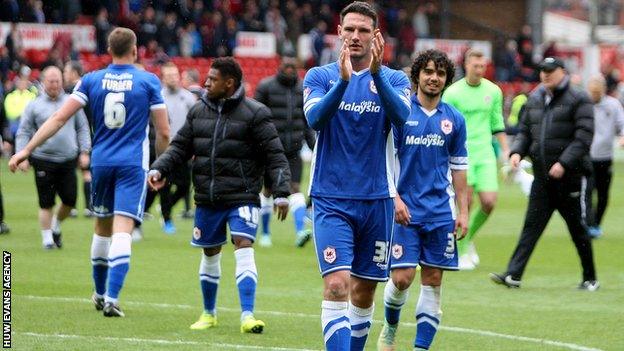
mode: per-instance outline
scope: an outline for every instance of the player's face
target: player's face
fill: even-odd
[[[466,72],[466,76],[472,80],[479,80],[484,77],[487,62],[485,57],[469,57],[466,61],[465,66]]]
[[[561,83],[565,76],[565,71],[559,67],[554,70],[549,72],[545,71],[540,71],[540,79],[545,88],[553,90]]]
[[[351,58],[362,58],[370,55],[374,29],[373,24],[373,19],[367,16],[357,13],[348,13],[344,18],[341,25],[338,26],[338,32],[341,40],[346,41],[349,48]]]
[[[170,89],[176,89],[179,87],[180,83],[180,76],[178,68],[174,67],[167,67],[162,70],[163,79],[163,83]]]
[[[228,92],[234,84],[234,79],[230,78],[225,79],[217,69],[211,68],[209,71],[205,85],[208,97],[211,99],[221,99],[226,97]]]
[[[418,87],[419,91],[430,97],[436,97],[441,94],[446,82],[447,74],[445,67],[437,67],[433,61],[429,61],[425,67],[419,71],[419,76]]]
[[[43,81],[43,85],[46,92],[50,97],[55,98],[61,93],[63,81],[60,71],[55,70],[51,70],[45,73],[45,77]]]

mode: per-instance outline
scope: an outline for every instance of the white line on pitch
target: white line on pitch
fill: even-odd
[[[184,345],[207,346],[222,348],[245,350],[262,350],[285,351],[317,351],[317,350],[294,348],[270,347],[263,346],[245,345],[222,343],[211,343],[190,341],[176,340],[154,339],[131,338],[121,337],[106,337],[102,336],[80,335],[56,334],[45,334],[29,332],[17,332],[16,335],[21,335],[40,338],[78,339],[86,339],[90,340],[97,339],[108,341],[120,341],[132,343],[170,345]]]
[[[513,335],[500,333],[484,330],[447,326],[442,325],[438,329],[455,332],[464,333],[514,340],[547,345],[564,348],[571,350],[582,351],[602,351],[601,349],[583,346],[577,344],[537,338]],[[53,297],[26,295],[15,296],[32,300],[39,300],[92,303],[90,299],[82,298]],[[197,309],[197,307],[184,304],[169,304],[142,302],[124,301],[123,303],[128,305],[145,306],[167,308],[190,309]],[[319,314],[312,314],[272,311],[256,310],[258,314],[307,318],[319,318]],[[240,309],[220,307],[219,310],[230,312],[236,312]],[[415,327],[417,324],[410,322],[401,322],[401,325]],[[381,323],[381,321],[373,321],[377,323]]]

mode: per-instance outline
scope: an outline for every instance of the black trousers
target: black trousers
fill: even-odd
[[[590,194],[593,194],[595,189],[597,199],[595,203],[592,207],[593,211],[593,219],[589,224],[597,226],[600,226],[603,217],[607,207],[612,176],[612,160],[604,160],[600,161],[592,161],[593,167],[593,176],[589,184],[590,186]]]
[[[183,199],[190,191],[191,179],[191,170],[190,163],[185,163],[175,169],[172,173],[166,184],[159,192],[161,203],[161,211],[164,220],[171,220],[171,210],[179,200]],[[172,186],[175,186],[175,191],[171,193]]]
[[[583,273],[583,280],[596,280],[591,238],[587,235],[585,216],[589,197],[585,196],[586,190],[586,177],[567,175],[561,180],[544,179],[536,177],[532,186],[523,228],[518,242],[507,268],[507,273],[517,280],[521,279],[529,259],[535,247],[554,211],[558,211],[565,221],[581,262]]]

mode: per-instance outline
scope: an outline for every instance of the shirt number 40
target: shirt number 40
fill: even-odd
[[[106,95],[104,105],[104,122],[106,126],[110,129],[118,129],[124,126],[126,118],[126,109],[124,103],[125,93],[122,92],[114,93],[111,92]]]

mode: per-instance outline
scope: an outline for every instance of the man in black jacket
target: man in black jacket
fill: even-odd
[[[587,94],[583,91],[572,86],[562,61],[556,58],[548,57],[540,65],[540,78],[542,83],[530,96],[522,113],[519,132],[511,150],[510,162],[512,167],[517,168],[521,159],[528,155],[532,160],[535,179],[532,185],[524,226],[518,243],[505,273],[501,274],[491,273],[490,277],[496,283],[516,288],[520,287],[521,278],[529,258],[555,209],[559,212],[565,221],[580,258],[583,271],[583,279],[578,288],[590,291],[598,289],[599,283],[596,279],[591,240],[587,234],[585,219],[585,211],[587,200],[585,195],[586,183],[585,176],[591,172],[589,161],[589,151],[592,141],[594,129],[593,106]]]
[[[266,167],[275,200],[279,220],[284,220],[288,211],[288,203],[290,174],[282,146],[274,126],[270,121],[270,113],[266,106],[252,99],[246,98],[241,82],[243,74],[238,63],[231,56],[213,60],[206,83],[207,93],[190,109],[185,123],[171,143],[169,148],[152,165],[147,179],[153,189],[161,189],[167,176],[194,156],[192,164],[196,208],[192,245],[204,248],[199,271],[204,310],[198,321],[190,327],[194,330],[203,330],[216,326],[217,322],[215,305],[220,273],[221,246],[226,243],[226,224],[230,226],[231,241],[235,244],[236,278],[242,311],[241,318],[241,332],[261,333],[266,324],[253,316],[257,275],[252,244],[255,239],[259,214],[259,193],[261,189],[263,175]]]
[[[303,111],[303,92],[302,83],[297,74],[295,58],[283,56],[278,73],[261,81],[256,90],[255,98],[272,110],[272,121],[276,128],[289,163],[291,175],[291,186],[290,207],[294,220],[296,237],[295,244],[302,248],[311,236],[311,231],[305,229],[306,201],[304,196],[300,191],[300,185],[302,170],[302,162],[300,154],[304,139],[310,149],[314,149],[315,139],[315,133],[307,124]],[[261,207],[260,212],[263,232],[258,244],[266,247],[271,246],[271,240],[269,226],[272,209],[271,190],[271,184],[266,182],[261,196]]]

